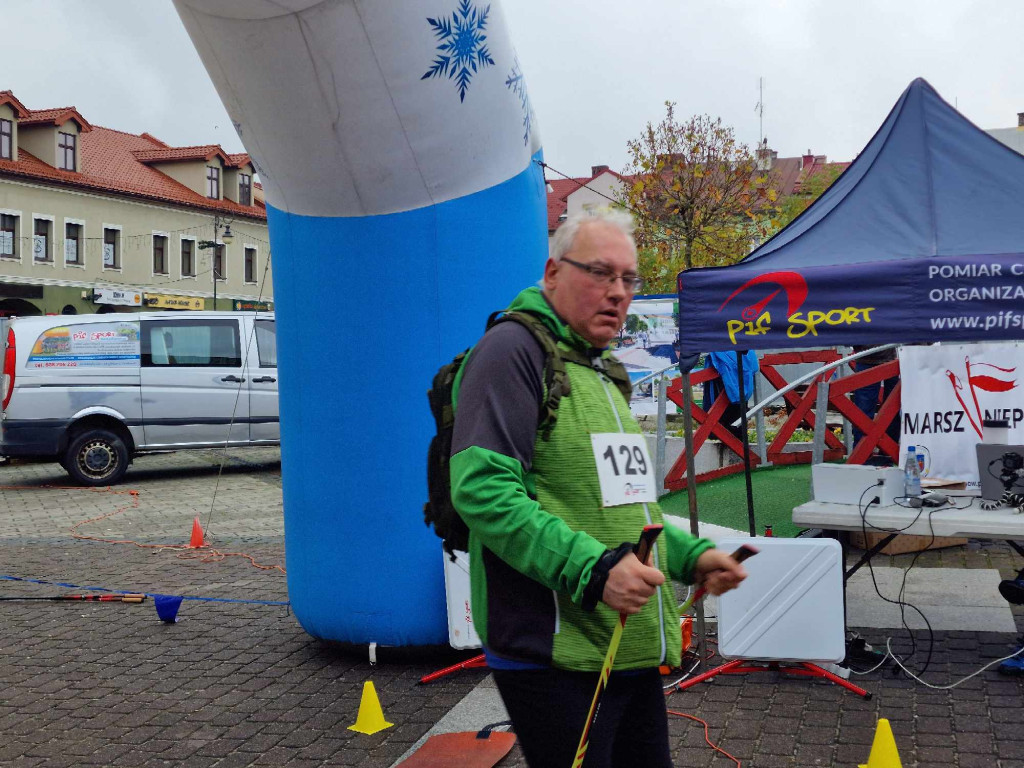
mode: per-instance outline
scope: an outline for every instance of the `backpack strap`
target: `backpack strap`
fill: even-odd
[[[608,376],[628,402],[631,396],[632,386],[627,372],[622,364],[610,357],[592,358],[577,350],[566,346],[559,346],[552,332],[539,317],[528,311],[494,312],[488,319],[487,328],[504,321],[514,321],[527,328],[538,341],[545,353],[544,385],[546,398],[542,406],[538,422],[538,430],[543,440],[548,440],[556,421],[560,399],[571,392],[571,385],[565,367],[566,361],[595,369]]]
[[[591,363],[591,367],[597,368],[605,373],[622,394],[628,404],[632,395],[632,382],[623,364],[613,357],[608,356],[596,359]]]
[[[571,386],[565,368],[563,357],[564,351],[558,345],[554,336],[540,318],[528,312],[513,311],[509,312],[495,312],[489,317],[487,325],[488,329],[501,322],[509,321],[516,322],[530,331],[544,351],[545,361],[543,386],[546,397],[540,408],[538,423],[538,431],[542,439],[548,440],[557,420],[557,412],[561,398],[571,392]]]

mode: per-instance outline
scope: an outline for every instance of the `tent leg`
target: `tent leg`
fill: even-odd
[[[688,371],[682,374],[683,416],[684,422],[684,444],[686,456],[687,472],[687,485],[690,531],[693,536],[699,536],[699,531],[696,494],[696,480],[694,446],[694,433],[692,413],[692,387],[690,374]],[[703,672],[706,668],[706,655],[703,650],[707,643],[707,635],[703,602],[698,602],[695,606],[698,634],[700,638],[700,645],[698,649],[699,664],[697,668]]]
[[[742,436],[744,471],[746,488],[749,535],[753,537],[757,536],[753,501],[748,428],[747,397],[744,387],[743,352],[737,350],[736,354],[739,392],[739,401],[741,405],[741,420],[740,427]]]

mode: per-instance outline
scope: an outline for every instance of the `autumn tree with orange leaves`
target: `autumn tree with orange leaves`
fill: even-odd
[[[634,212],[641,273],[650,292],[675,293],[677,272],[696,266],[722,265],[737,262],[762,240],[772,226],[777,193],[770,185],[767,176],[758,171],[756,160],[747,147],[736,140],[733,128],[707,115],[696,115],[681,123],[676,120],[674,103],[666,101],[666,116],[656,125],[648,123],[641,136],[627,143],[630,161],[623,173],[627,180],[619,193],[619,202]]]

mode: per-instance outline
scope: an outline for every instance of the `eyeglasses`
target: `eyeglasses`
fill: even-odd
[[[629,293],[636,293],[643,289],[643,278],[637,275],[629,274],[618,274],[604,267],[578,262],[563,256],[560,261],[574,266],[588,273],[595,283],[608,286],[612,285],[617,279],[621,279],[624,287]]]

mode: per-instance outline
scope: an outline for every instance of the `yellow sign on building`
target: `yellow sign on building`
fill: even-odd
[[[146,293],[146,304],[149,308],[158,309],[195,310],[202,310],[204,307],[204,301],[201,297],[180,296],[174,295],[154,294]]]

